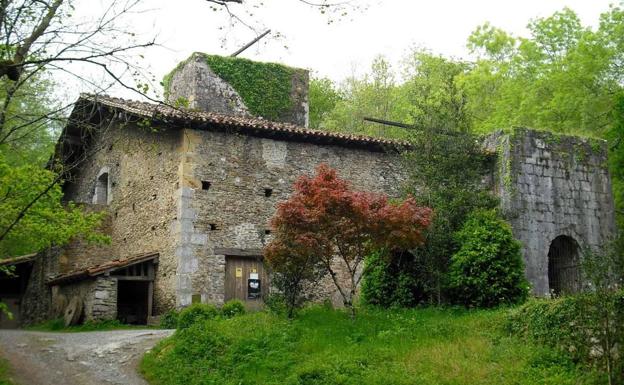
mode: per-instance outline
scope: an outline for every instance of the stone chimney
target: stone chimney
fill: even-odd
[[[308,96],[309,74],[307,70],[288,67],[280,64],[255,62],[246,59],[194,53],[164,78],[165,97],[167,102],[192,109],[246,117],[261,117],[268,120],[290,123],[308,128],[309,112]]]

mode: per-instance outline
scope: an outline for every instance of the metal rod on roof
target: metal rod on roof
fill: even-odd
[[[270,33],[271,31],[272,30],[268,29],[260,35],[244,46],[238,50],[234,53],[229,56],[234,57],[235,57],[250,47],[264,37]]]
[[[421,130],[424,128],[413,125],[411,125],[404,123],[396,122],[380,119],[368,117],[363,117],[363,120],[366,121],[376,123],[408,129]],[[433,129],[436,132],[440,134],[452,136],[458,136],[459,133],[447,130]]]

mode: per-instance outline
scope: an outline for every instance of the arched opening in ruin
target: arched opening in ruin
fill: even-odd
[[[97,179],[96,183],[94,204],[99,204],[106,205],[108,202],[108,182],[109,174],[106,172],[100,175]]]
[[[579,244],[571,237],[562,235],[555,238],[551,243],[548,254],[548,278],[550,293],[556,296],[575,293],[580,291],[582,283],[581,278]]]

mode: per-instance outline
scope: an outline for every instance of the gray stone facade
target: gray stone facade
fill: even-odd
[[[581,253],[584,248],[600,249],[615,234],[614,205],[610,179],[607,167],[607,145],[605,141],[558,135],[547,132],[516,128],[510,135],[496,135],[498,161],[496,193],[501,197],[502,208],[512,227],[514,235],[522,243],[526,268],[526,276],[532,286],[533,293],[541,296],[548,295],[552,288],[549,284],[549,262],[548,253],[552,242],[559,236],[567,236],[577,242]]]
[[[65,199],[89,204],[106,188],[106,203],[95,207],[109,213],[103,228],[111,237],[111,245],[96,247],[79,242],[60,250],[34,273],[32,293],[42,293],[53,299],[41,305],[41,311],[56,317],[73,296],[83,297],[87,320],[111,319],[116,317],[117,280],[106,275],[53,287],[46,292],[45,281],[52,275],[83,269],[116,259],[154,252],[159,254],[153,285],[153,316],[171,308],[187,306],[194,301],[222,304],[225,296],[226,250],[236,250],[257,255],[270,238],[269,222],[278,204],[291,194],[294,181],[302,174],[312,174],[319,163],[327,163],[356,189],[383,192],[392,197],[400,197],[405,177],[401,155],[388,142],[308,131],[288,125],[271,128],[261,120],[221,120],[208,124],[205,119],[174,121],[175,114],[164,120],[152,119],[150,128],[139,119],[130,119],[126,113],[136,113],[140,109],[113,100],[103,117],[89,147],[85,149],[86,158],[64,186]],[[575,240],[580,247],[601,247],[615,231],[613,200],[606,162],[606,143],[518,128],[509,134],[497,133],[486,140],[486,146],[497,159],[492,170],[491,187],[501,199],[501,206],[511,224],[515,237],[522,242],[527,276],[536,295],[547,295],[551,290],[548,273],[549,249],[554,239],[563,235]],[[320,297],[338,299],[330,281],[326,280],[318,289]]]
[[[106,208],[111,214],[110,232],[113,242],[106,252],[92,253],[93,258],[76,258],[85,266],[104,256],[124,257],[136,253],[158,251],[161,255],[154,288],[155,313],[162,313],[166,308],[188,306],[194,296],[205,302],[220,304],[224,299],[225,256],[217,250],[230,249],[257,250],[264,246],[270,236],[268,223],[278,202],[287,198],[297,176],[312,173],[317,165],[324,162],[337,169],[340,176],[350,181],[354,188],[381,192],[399,197],[404,177],[399,153],[372,151],[337,145],[322,145],[298,141],[277,140],[210,130],[157,128],[152,130],[125,126],[109,129],[97,140],[105,150],[91,157],[75,176],[75,182],[66,188],[66,199],[90,202],[101,167],[107,167],[110,173],[113,199]],[[530,130],[517,130],[512,134],[495,136],[489,143],[498,158],[495,174],[495,189],[516,236],[523,244],[528,278],[536,295],[548,295],[548,253],[550,242],[559,235],[569,235],[582,246],[599,247],[614,231],[613,205],[604,144],[597,146],[577,137],[561,137]],[[324,292],[333,297],[329,281]]]

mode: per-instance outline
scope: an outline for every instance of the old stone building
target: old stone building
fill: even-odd
[[[23,266],[24,276],[39,276],[37,280],[12,282],[12,295],[23,304],[18,312],[25,323],[62,314],[84,320],[119,318],[128,322],[142,322],[169,309],[199,302],[220,304],[235,297],[257,305],[269,288],[269,278],[261,259],[262,249],[271,235],[268,223],[278,202],[287,198],[298,175],[312,173],[317,165],[325,161],[357,189],[383,192],[394,197],[400,196],[404,177],[400,154],[406,144],[382,139],[311,130],[307,128],[307,74],[304,70],[280,69],[288,87],[259,83],[259,91],[288,99],[273,116],[278,122],[253,116],[263,109],[266,116],[271,114],[267,107],[222,78],[203,55],[195,54],[166,78],[169,105],[138,102],[103,96],[81,95],[57,145],[57,157],[74,166],[64,186],[65,199],[82,203],[109,213],[104,229],[113,240],[109,246],[92,246],[79,241],[65,248],[4,263]],[[508,134],[499,133],[487,139],[487,148],[497,159],[490,180],[512,224],[515,236],[523,243],[528,278],[536,295],[573,289],[577,284],[579,249],[584,246],[599,247],[614,231],[613,204],[604,143],[520,129]],[[260,281],[259,293],[249,289],[248,283]],[[35,294],[39,305],[29,306]],[[0,299],[6,297],[0,285]]]

